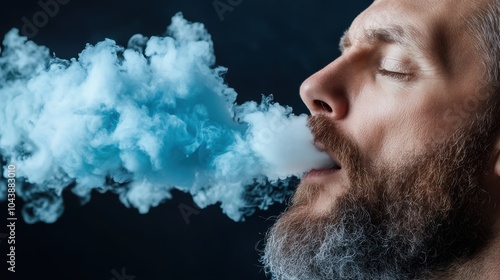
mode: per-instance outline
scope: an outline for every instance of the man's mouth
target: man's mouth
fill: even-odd
[[[327,150],[324,144],[319,142],[315,142],[314,144],[319,150],[328,154],[332,160],[331,165],[324,168],[318,169],[313,169],[308,172],[304,178],[308,178],[321,176],[325,176],[330,175],[337,172],[342,169],[341,168],[341,164],[331,152]]]

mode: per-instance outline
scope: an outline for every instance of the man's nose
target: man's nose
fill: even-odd
[[[300,88],[300,96],[312,115],[323,114],[336,120],[345,118],[348,112],[349,104],[347,93],[347,89],[345,81],[347,80],[346,73],[342,73],[339,63],[333,62],[311,76],[303,82]]]

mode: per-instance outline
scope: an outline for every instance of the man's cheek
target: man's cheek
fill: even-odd
[[[449,109],[445,111],[443,115],[443,120],[448,124],[458,125],[461,122],[462,118],[462,117],[456,113],[456,110]]]

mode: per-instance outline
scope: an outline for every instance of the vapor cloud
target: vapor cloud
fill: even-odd
[[[255,207],[265,208],[282,197],[275,187],[286,185],[292,176],[299,177],[308,170],[329,165],[331,160],[312,145],[312,136],[306,125],[306,115],[294,116],[291,108],[274,103],[271,97],[266,97],[259,103],[251,101],[240,105],[235,103],[237,93],[226,85],[222,77],[227,69],[216,66],[211,38],[201,23],[188,23],[180,13],[173,17],[166,36],[147,38],[141,35],[134,35],[125,49],[108,39],[94,45],[88,45],[79,55],[78,59],[64,60],[51,55],[48,49],[18,35],[18,30],[13,29],[4,38],[0,58],[0,152],[5,165],[15,163],[18,182],[16,194],[25,201],[23,216],[27,223],[56,221],[63,212],[62,192],[68,187],[85,201],[89,200],[93,191],[114,191],[125,205],[136,207],[140,213],[145,213],[170,197],[174,188],[191,194],[199,207],[220,203],[222,209],[231,219],[240,220]],[[0,183],[1,198],[5,199],[5,183]]]

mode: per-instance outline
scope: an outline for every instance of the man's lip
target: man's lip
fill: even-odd
[[[331,167],[334,169],[341,169],[341,165],[339,161],[336,158],[331,151],[327,149],[325,145],[322,142],[316,141],[315,140],[314,144],[318,150],[327,153],[333,162],[334,164],[335,165]]]
[[[331,167],[333,168],[317,169],[313,169],[307,173],[304,177],[304,179],[319,177],[322,177],[334,174],[335,173],[340,171],[340,169],[335,168]]]

